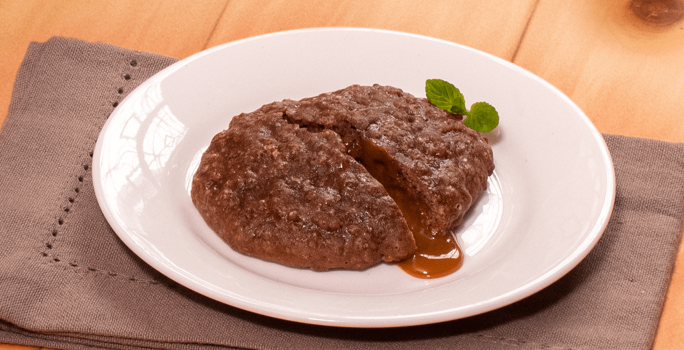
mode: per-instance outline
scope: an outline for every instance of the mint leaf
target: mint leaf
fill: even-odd
[[[455,114],[466,114],[465,101],[463,96],[455,86],[443,80],[437,79],[430,79],[426,81],[426,96],[431,103],[439,108]]]
[[[426,82],[426,95],[429,101],[434,105],[439,108],[452,113],[457,114],[465,115],[464,124],[474,130],[481,132],[489,132],[498,126],[499,120],[498,113],[494,107],[485,102],[479,102],[472,105],[470,111],[466,111],[464,98],[459,90],[452,84],[440,79],[428,79]]]
[[[499,118],[498,113],[494,107],[485,102],[479,102],[472,105],[470,112],[469,111],[465,120],[464,119],[464,124],[472,129],[483,133],[492,131],[499,123]]]

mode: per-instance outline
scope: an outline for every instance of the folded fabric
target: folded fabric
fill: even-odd
[[[602,239],[584,261],[563,278],[542,291],[513,305],[474,317],[431,325],[383,329],[348,329],[299,324],[250,313],[209,299],[173,282],[143,262],[124,245],[108,225],[96,201],[91,178],[92,152],[100,129],[117,104],[140,83],[176,60],[158,55],[137,52],[101,43],[89,43],[67,38],[53,38],[45,43],[31,43],[17,76],[9,112],[0,135],[0,343],[69,349],[111,348],[116,349],[158,348],[177,349],[243,348],[270,349],[406,349],[441,348],[494,349],[646,349],[652,345],[679,244],[684,203],[684,145],[604,134],[615,164],[617,195],[613,215]]]

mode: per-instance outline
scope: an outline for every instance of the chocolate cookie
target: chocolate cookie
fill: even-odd
[[[417,250],[413,235],[431,237],[448,234],[447,230],[461,223],[465,212],[486,187],[486,180],[494,168],[491,148],[479,134],[463,125],[460,116],[448,113],[419,98],[392,87],[375,85],[371,87],[354,85],[341,90],[298,101],[285,100],[268,104],[255,111],[234,117],[228,129],[216,135],[204,155],[192,185],[192,201],[209,226],[236,251],[289,266],[322,270],[337,268],[364,269],[384,261],[399,261],[412,255]]]

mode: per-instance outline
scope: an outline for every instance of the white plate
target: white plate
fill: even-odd
[[[208,297],[252,312],[304,323],[352,327],[386,327],[425,324],[461,318],[500,308],[537,292],[563,276],[585,257],[601,236],[612,210],[615,186],[612,162],[602,137],[578,107],[554,87],[520,67],[477,50],[428,37],[380,30],[331,28],[283,32],[233,42],[198,53],[163,70],[138,87],[120,104],[103,128],[95,148],[93,173],[96,195],[107,220],[126,245],[150,265],[177,282]],[[448,277],[430,280],[412,278],[394,265],[381,265],[362,272],[336,271],[323,273],[289,268],[236,254],[214,235],[194,209],[189,194],[190,182],[202,152],[216,133],[228,127],[231,117],[276,100],[301,98],[358,84],[388,84],[424,98],[425,79],[438,78],[452,82],[464,93],[467,105],[484,100],[495,106],[501,115],[501,125],[490,137],[497,167],[486,195],[479,200],[463,226],[455,233],[466,251],[463,268]]]

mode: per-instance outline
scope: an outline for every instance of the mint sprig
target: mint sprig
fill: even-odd
[[[426,82],[426,95],[429,101],[437,107],[451,113],[465,115],[464,124],[472,129],[483,133],[492,131],[499,124],[499,115],[495,108],[486,102],[478,102],[472,105],[469,112],[465,106],[465,100],[460,90],[450,83],[440,79],[428,79]]]

